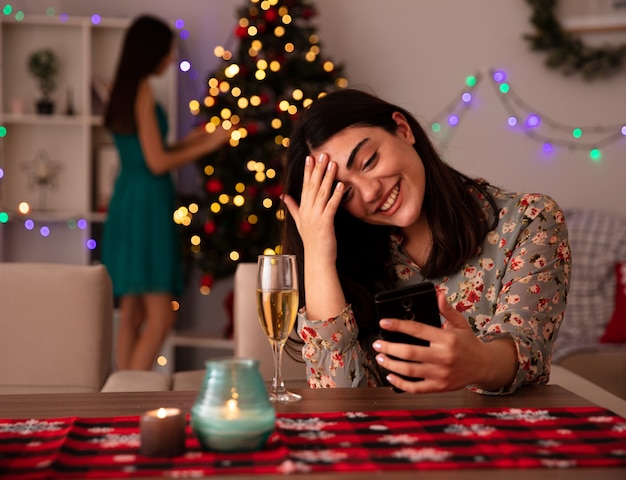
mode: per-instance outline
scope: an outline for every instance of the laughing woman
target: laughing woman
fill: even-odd
[[[481,393],[510,394],[525,384],[539,384],[548,382],[554,342],[565,311],[570,267],[570,255],[565,217],[556,202],[544,194],[507,192],[482,180],[472,179],[443,162],[422,128],[409,111],[364,92],[345,88],[316,100],[304,113],[290,136],[284,201],[288,210],[283,236],[284,252],[297,254],[300,263],[301,301],[298,329],[310,387],[348,387],[392,385],[407,392],[424,393],[468,388]],[[428,280],[436,285],[442,328],[396,319],[376,319],[373,298],[378,291]],[[381,330],[400,332],[428,341],[429,347],[382,341]]]

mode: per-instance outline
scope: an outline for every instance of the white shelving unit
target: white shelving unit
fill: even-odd
[[[102,125],[102,111],[93,92],[94,85],[111,85],[125,31],[129,24],[129,19],[103,19],[95,25],[91,18],[73,17],[65,18],[28,15],[24,20],[18,21],[10,17],[0,17],[0,126],[6,128],[6,135],[0,139],[0,167],[4,175],[0,180],[0,211],[9,215],[9,221],[0,225],[0,261],[44,261],[85,264],[91,262],[91,252],[85,244],[92,236],[91,224],[104,221],[105,213],[96,211],[97,162],[101,151],[111,147],[112,140]],[[54,115],[37,114],[35,104],[40,95],[36,80],[28,71],[27,62],[31,53],[44,48],[50,48],[59,58],[59,73],[56,79],[57,87],[52,95],[55,105]],[[176,130],[176,71],[171,68],[154,82],[155,95],[169,114],[170,140],[174,138]],[[34,182],[29,170],[42,155],[59,168],[54,182],[42,192]],[[26,202],[32,207],[28,214],[19,213],[20,202]],[[68,91],[71,91],[73,115],[67,114]],[[47,227],[50,233],[43,237],[40,227]],[[84,229],[76,222],[86,219],[87,225]],[[32,221],[32,230],[24,227],[27,220]]]

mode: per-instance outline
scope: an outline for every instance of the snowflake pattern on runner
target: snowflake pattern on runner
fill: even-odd
[[[325,431],[307,431],[298,435],[299,437],[304,438],[308,440],[315,440],[317,439],[322,440],[326,440],[335,437],[335,434],[330,432]]]
[[[101,445],[105,448],[116,448],[122,446],[135,447],[139,447],[140,443],[140,433],[133,433],[131,434],[107,434],[101,437],[97,437],[90,440],[92,443],[96,443]]]
[[[279,473],[285,474],[302,473],[308,473],[313,469],[308,465],[301,462],[295,462],[291,460],[287,460],[282,462],[278,469]]]
[[[30,419],[25,421],[11,424],[0,424],[0,433],[16,433],[22,435],[29,435],[37,433],[59,431],[68,425],[62,421],[50,421],[44,420]]]
[[[305,450],[292,453],[292,456],[308,463],[335,463],[346,459],[348,455],[344,452],[333,450],[322,450],[318,451],[312,450]]]
[[[453,454],[447,451],[431,448],[413,449],[415,448],[405,448],[400,450],[393,452],[392,457],[397,458],[404,459],[411,462],[423,462],[427,461],[438,462],[443,462]]]
[[[346,411],[345,416],[350,419],[363,418],[368,418],[368,415],[364,412],[347,412]]]
[[[572,468],[577,466],[577,462],[574,460],[549,459],[542,459],[540,463],[544,466],[551,468],[557,468],[561,469],[568,468]]]
[[[480,424],[465,425],[459,424],[454,424],[447,426],[444,430],[445,433],[466,437],[474,436],[485,437],[492,435],[497,430],[493,427]]]
[[[323,421],[316,417],[304,419],[299,419],[281,418],[277,419],[277,425],[281,428],[286,430],[301,431],[315,431],[320,430],[327,426],[335,425],[335,422],[327,422]]]
[[[407,445],[413,444],[419,441],[419,437],[414,435],[404,434],[399,435],[384,435],[377,440],[382,443],[386,443],[394,445],[397,444],[409,444]]]
[[[501,412],[489,412],[489,415],[493,416],[502,420],[524,421],[529,423],[533,423],[551,420],[555,420],[557,418],[550,415],[547,410],[520,409],[516,408],[512,408]]]

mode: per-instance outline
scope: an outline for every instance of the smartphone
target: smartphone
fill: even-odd
[[[381,292],[374,297],[377,318],[393,318],[411,321],[416,321],[441,328],[441,323],[435,287],[430,281]],[[386,330],[381,330],[381,338],[386,341],[424,346],[428,346],[429,342],[412,336],[397,332],[390,332]],[[412,381],[419,381],[419,378],[401,376]],[[397,392],[403,392],[399,388],[391,387]]]

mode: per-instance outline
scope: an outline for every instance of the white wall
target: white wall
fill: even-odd
[[[336,61],[345,63],[347,75],[353,86],[365,88],[404,106],[422,120],[429,121],[459,93],[467,75],[493,68],[504,69],[515,92],[541,113],[565,124],[601,125],[626,123],[626,70],[611,79],[587,82],[578,77],[567,77],[543,66],[544,54],[531,51],[522,35],[532,31],[530,21],[531,9],[524,0],[313,0],[320,13],[315,19],[325,55]],[[444,153],[452,165],[470,174],[480,176],[510,189],[549,193],[564,207],[594,207],[626,216],[626,142],[625,138],[603,150],[603,159],[598,163],[591,162],[586,152],[561,150],[546,159],[540,152],[540,145],[505,127],[506,112],[486,77],[478,88],[475,106],[467,113]],[[198,80],[179,79],[181,90],[179,115],[183,129],[189,120],[185,107],[188,100],[198,96],[207,74],[218,65],[212,53],[214,46],[227,44],[236,20],[235,8],[246,4],[246,0],[179,0],[175,1],[137,0],[14,0],[14,8],[41,14],[48,5],[68,14],[130,17],[145,12],[152,12],[167,19],[183,18],[192,36],[182,44],[182,52],[200,73]],[[221,330],[224,319],[220,296],[200,298],[190,292],[188,301],[199,322]],[[613,36],[614,43],[626,43],[625,31]]]

